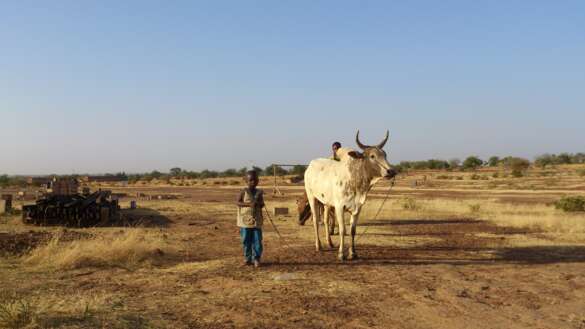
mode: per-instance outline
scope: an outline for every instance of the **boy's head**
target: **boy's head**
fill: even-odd
[[[339,142],[335,142],[332,144],[332,148],[333,152],[336,152],[340,147],[341,149],[341,143]]]
[[[252,188],[256,188],[259,182],[258,175],[256,171],[248,171],[246,175],[246,181],[248,185],[248,187]]]

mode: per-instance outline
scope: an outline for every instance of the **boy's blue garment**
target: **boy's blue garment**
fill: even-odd
[[[262,242],[262,230],[259,228],[240,228],[240,234],[243,246],[244,254],[245,257],[248,262],[252,262],[254,260],[258,260],[261,258],[263,249]]]

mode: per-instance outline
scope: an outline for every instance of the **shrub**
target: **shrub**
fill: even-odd
[[[494,178],[498,178],[499,177],[499,173],[497,172],[496,172],[491,176]]]
[[[421,207],[414,198],[407,198],[403,201],[402,206],[402,208],[405,210],[415,211],[420,209]]]
[[[468,206],[471,213],[478,213],[480,211],[481,207],[481,205],[479,204],[469,204]]]
[[[456,180],[463,180],[463,176],[458,176],[457,175]]]
[[[435,178],[439,180],[444,180],[451,179],[450,176],[446,175],[439,175]]]
[[[524,176],[522,171],[518,170],[513,170],[511,173],[512,176],[516,178],[519,178]]]
[[[24,328],[30,325],[33,320],[33,314],[30,303],[28,301],[17,296],[1,296],[0,305],[0,328]]]
[[[581,196],[567,196],[562,198],[554,203],[556,209],[562,210],[566,212],[578,212],[585,211],[585,198]]]
[[[481,176],[477,174],[474,174],[470,176],[470,179],[473,180],[477,180],[481,179]]]
[[[577,172],[578,175],[582,177],[584,177],[585,175],[585,169],[578,169]]]

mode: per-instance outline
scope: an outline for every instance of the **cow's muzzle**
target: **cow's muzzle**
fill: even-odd
[[[387,173],[385,177],[391,179],[395,177],[398,173],[395,169],[389,169],[388,168]]]

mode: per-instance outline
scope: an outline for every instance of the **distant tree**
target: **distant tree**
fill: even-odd
[[[487,163],[489,167],[494,167],[498,166],[499,162],[500,162],[500,158],[497,156],[494,156],[490,157]]]
[[[196,179],[200,177],[200,173],[195,171],[183,171],[183,175],[188,178],[191,179]]]
[[[307,167],[303,165],[296,165],[291,169],[290,174],[291,174],[295,175],[300,176],[304,175],[304,173]]]
[[[157,179],[160,179],[161,178],[163,174],[160,172],[156,170],[154,170],[150,173],[150,177]]]
[[[3,174],[5,175],[0,175],[0,187],[5,187],[9,186],[10,182],[8,175]]]
[[[514,172],[521,172],[521,173],[525,171],[529,168],[530,164],[530,162],[526,159],[516,157],[512,157],[509,161],[509,166],[512,170]]]
[[[239,174],[237,175],[242,177],[246,175],[248,171],[248,168],[246,167],[242,167],[244,168],[239,169],[238,173]]]
[[[180,177],[182,175],[183,171],[182,169],[178,167],[175,167],[170,169],[170,174],[171,176],[177,178],[175,177]]]
[[[463,163],[463,168],[466,169],[470,169],[474,170],[483,165],[483,161],[479,158],[476,156],[468,156]]]
[[[224,170],[226,171],[221,172],[220,176],[223,177],[234,177],[239,175],[239,172],[235,169],[229,168],[231,169]]]
[[[401,161],[398,165],[401,169],[403,171],[407,170],[411,168],[412,168],[412,163],[408,161]]]
[[[426,161],[426,165],[427,169],[447,169],[450,167],[448,162],[443,160],[431,159],[430,159]]]
[[[266,167],[264,171],[265,175],[272,175],[274,174],[274,170],[276,170],[276,175],[278,176],[282,176],[287,174],[288,172],[283,168],[279,166],[269,165],[271,166]],[[274,166],[275,168],[272,167]]]
[[[559,164],[571,164],[571,155],[567,153],[560,153],[556,158],[557,160],[555,161]]]
[[[216,171],[212,171],[205,169],[200,173],[199,177],[203,179],[208,178],[215,178],[219,176],[219,175]]]
[[[454,158],[449,160],[449,166],[451,169],[455,169],[459,168],[461,164],[461,160],[457,158]]]
[[[581,164],[585,163],[585,153],[577,153],[573,155],[572,156],[572,163],[577,163]]]
[[[535,164],[543,169],[550,165],[554,164],[555,160],[555,158],[553,155],[549,154],[542,154],[544,155],[537,156],[535,159]]]

